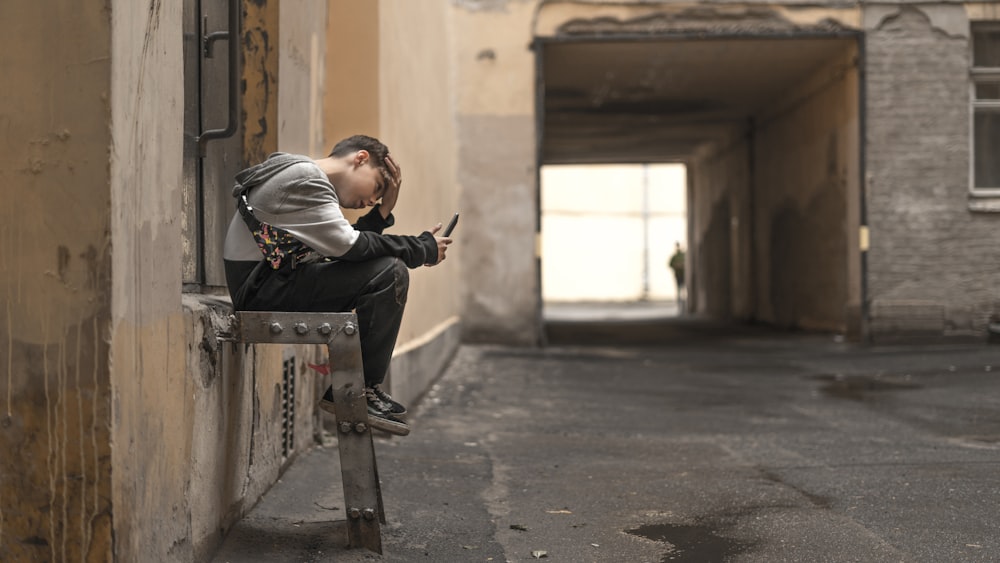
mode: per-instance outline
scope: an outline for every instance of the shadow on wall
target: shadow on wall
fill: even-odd
[[[696,261],[696,270],[701,288],[697,307],[699,311],[714,319],[729,319],[732,313],[731,281],[731,262],[730,209],[729,199],[718,202],[712,207],[711,220],[700,246]]]
[[[842,330],[846,323],[845,307],[847,290],[846,261],[846,239],[843,188],[833,176],[827,185],[817,191],[802,211],[789,201],[781,205],[773,217],[770,240],[770,297],[774,324],[783,328],[825,329]]]

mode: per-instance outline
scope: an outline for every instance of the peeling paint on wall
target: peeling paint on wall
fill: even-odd
[[[535,2],[538,0],[452,0],[452,5],[459,8],[472,12],[496,12],[505,11],[509,4],[516,2],[524,3],[529,2]]]
[[[827,17],[808,23],[796,23],[784,17],[780,10],[762,6],[696,6],[677,11],[661,12],[624,20],[610,17],[599,17],[592,19],[572,19],[559,26],[556,35],[659,35],[669,32],[699,31],[718,34],[743,34],[785,32],[835,32],[845,29],[844,25],[835,19]]]
[[[533,35],[545,37],[560,35],[599,34],[615,34],[642,35],[695,30],[717,33],[747,33],[805,31],[833,31],[859,28],[861,24],[860,12],[856,7],[822,6],[789,6],[759,3],[728,4],[722,3],[702,3],[644,2],[635,3],[617,2],[540,2],[533,26]]]
[[[6,243],[0,247],[0,292],[5,298],[0,325],[0,363],[7,372],[0,374],[4,386],[0,411],[0,551],[0,561],[104,561],[111,558],[108,356],[107,328],[110,314],[110,259],[107,243],[110,222],[107,155],[109,146],[108,87],[110,72],[109,12],[102,6],[83,3],[58,6],[36,0],[8,0],[2,4],[0,20],[0,29],[9,48],[0,63],[6,86],[0,101],[0,188],[8,204],[0,213],[0,235]]]
[[[102,336],[106,319],[95,317],[68,329],[58,329],[45,321],[51,345],[12,345],[8,362],[25,367],[16,377],[9,373],[9,389],[14,389],[17,397],[0,423],[0,429],[10,455],[0,456],[0,505],[7,507],[0,538],[0,559],[5,561],[82,560],[89,555],[101,560],[110,550],[109,522],[110,516],[110,459],[108,427],[109,405],[106,400],[108,383],[101,359],[107,355],[107,345]],[[7,342],[17,340],[5,329]]]
[[[264,0],[253,0],[246,4],[243,16],[243,57],[241,86],[243,98],[241,106],[244,136],[244,162],[253,163],[260,162],[277,149],[278,127],[277,85],[278,67],[278,24],[279,10],[278,3]]]
[[[945,38],[967,38],[969,34],[969,26],[968,17],[964,9],[958,5],[872,5],[866,7],[864,13],[864,25],[866,29],[875,30],[889,30],[900,27],[896,20],[902,17],[915,17],[925,21],[933,29]]]

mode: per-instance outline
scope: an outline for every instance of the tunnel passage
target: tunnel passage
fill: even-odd
[[[565,37],[536,42],[539,75],[540,165],[599,163],[682,163],[687,164],[688,314],[714,319],[760,322],[784,328],[801,328],[855,334],[860,330],[861,264],[859,245],[861,186],[859,35],[848,33],[792,33],[765,35],[672,35],[668,37]]]

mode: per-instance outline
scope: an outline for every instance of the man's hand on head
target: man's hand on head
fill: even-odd
[[[385,175],[385,191],[381,198],[380,212],[385,220],[389,216],[397,203],[402,179],[401,169],[391,155],[387,155],[385,161],[387,172]]]
[[[397,190],[402,181],[402,175],[401,168],[391,155],[386,155],[385,161],[388,171],[395,184],[396,184]]]

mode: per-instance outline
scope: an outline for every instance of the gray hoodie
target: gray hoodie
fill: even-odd
[[[426,231],[418,237],[381,234],[384,229],[394,224],[394,217],[382,218],[378,204],[353,226],[343,215],[334,187],[316,163],[308,157],[274,152],[267,160],[236,175],[233,191],[234,198],[247,189],[247,198],[255,216],[261,222],[281,228],[314,250],[319,256],[351,261],[361,261],[383,256],[397,256],[411,268],[436,261],[438,248],[432,234]],[[241,215],[236,211],[230,223],[224,246],[224,259],[228,261],[261,261],[262,254]]]

